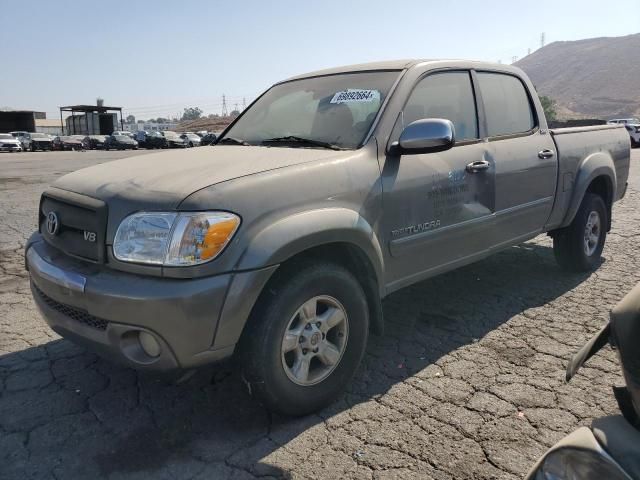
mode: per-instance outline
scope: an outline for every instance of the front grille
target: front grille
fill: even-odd
[[[48,296],[43,292],[33,282],[33,286],[40,299],[49,307],[67,317],[75,321],[95,329],[105,331],[109,322],[94,316],[81,309],[60,303]]]
[[[42,196],[40,208],[40,231],[48,243],[70,255],[95,262],[104,262],[105,239],[107,219],[107,208],[105,203],[99,200],[68,192],[61,192],[59,195],[56,190],[55,194],[46,191]],[[47,217],[50,212],[55,212],[60,226],[54,234],[49,233],[47,227]]]

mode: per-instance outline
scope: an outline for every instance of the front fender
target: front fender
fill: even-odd
[[[610,156],[602,152],[598,152],[586,157],[578,167],[571,200],[567,211],[562,222],[561,227],[566,227],[572,222],[578,210],[587,190],[594,179],[603,176],[607,179],[608,187],[610,194],[610,198],[604,200],[609,206],[616,197],[616,188],[617,183],[616,172],[613,160]]]
[[[383,276],[384,271],[382,250],[377,237],[371,226],[358,212],[345,208],[323,208],[295,214],[282,219],[266,227],[253,237],[236,265],[236,270],[250,270],[281,263],[301,252],[317,246],[338,243],[348,243],[361,249],[366,255],[375,271],[377,283],[381,293],[384,285]]]

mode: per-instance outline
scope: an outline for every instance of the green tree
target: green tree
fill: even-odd
[[[548,121],[556,120],[557,116],[556,101],[551,98],[547,96],[539,96],[540,101],[544,111],[546,117]]]
[[[136,123],[136,121],[135,116],[131,115],[128,115],[126,118],[126,122],[130,124]]]
[[[182,121],[186,121],[195,120],[201,118],[201,116],[203,112],[199,107],[191,107],[187,108],[184,108],[184,112],[182,117],[181,119]]]

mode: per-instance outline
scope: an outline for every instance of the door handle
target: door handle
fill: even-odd
[[[471,173],[475,173],[486,170],[490,168],[490,164],[487,160],[483,160],[481,161],[477,161],[470,163],[466,166],[466,170]]]
[[[549,159],[553,157],[554,157],[555,153],[553,150],[548,149],[544,149],[538,153],[538,157],[541,159]]]

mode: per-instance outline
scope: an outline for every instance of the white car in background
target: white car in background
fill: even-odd
[[[201,137],[198,135],[192,132],[186,132],[180,135],[181,136],[179,137],[186,141],[188,147],[196,147],[201,145]]]
[[[0,151],[10,151],[21,152],[23,149],[20,141],[11,134],[0,134]]]
[[[611,119],[606,123],[613,124],[624,124],[630,136],[631,142],[632,147],[640,146],[640,119],[636,118],[626,118],[624,119]]]

